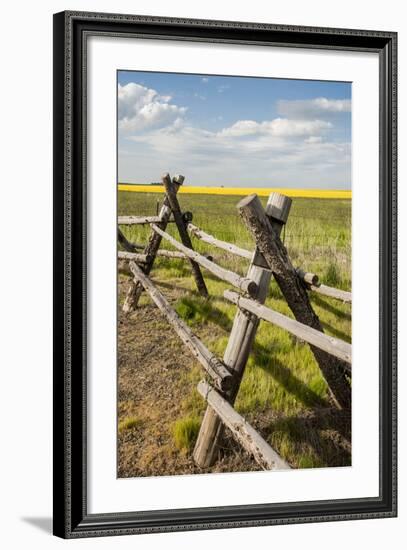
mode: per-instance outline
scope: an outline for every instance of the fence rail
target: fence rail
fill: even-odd
[[[138,262],[144,262],[152,257],[145,254],[136,252],[128,252],[118,250],[118,260],[132,260]],[[163,257],[172,259],[176,259],[187,260],[187,256],[181,252],[170,250],[161,249],[157,251],[156,255],[159,257]],[[211,261],[214,260],[212,256],[205,254],[204,257]]]
[[[153,223],[160,223],[162,220],[160,216],[118,216],[118,225],[147,225]],[[167,220],[167,223],[171,222],[173,220]]]
[[[225,241],[220,240],[209,234],[193,224],[189,222],[188,228],[192,235],[206,243],[215,246],[228,252],[235,255],[251,260],[253,256],[253,252],[247,250]]]
[[[259,318],[269,322],[285,330],[304,341],[323,350],[336,357],[351,364],[352,345],[346,342],[326,334],[288,317],[252,300],[246,298],[235,292],[227,289],[224,293],[224,297],[242,309],[254,314]]]
[[[204,256],[182,244],[170,235],[159,228],[156,224],[152,224],[151,227],[156,233],[169,242],[176,248],[190,258],[215,275],[219,278],[229,283],[252,296],[255,296],[257,291],[257,283],[249,278],[241,277],[235,273],[220,266],[214,262],[209,260]]]
[[[352,302],[352,296],[351,292],[346,291],[327,286],[327,285],[322,284],[318,286],[313,285],[309,286],[312,291],[328,297],[336,299],[346,303]]]

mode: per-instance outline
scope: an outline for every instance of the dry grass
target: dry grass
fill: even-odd
[[[119,432],[123,432],[125,430],[129,430],[140,427],[141,423],[141,422],[140,418],[136,417],[126,417],[120,421],[118,426]]]

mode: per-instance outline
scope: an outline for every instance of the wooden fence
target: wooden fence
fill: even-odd
[[[263,469],[289,469],[290,467],[266,441],[236,411],[233,407],[260,320],[276,325],[309,344],[328,386],[332,400],[338,408],[350,408],[351,344],[324,334],[321,324],[311,305],[308,294],[313,291],[344,302],[352,302],[351,293],[320,284],[317,275],[293,266],[286,249],[280,239],[280,233],[288,218],[292,200],[278,193],[270,194],[265,210],[256,194],[241,199],[237,206],[242,219],[253,236],[256,246],[255,250],[250,251],[221,240],[192,224],[192,213],[181,211],[176,193],[184,180],[183,175],[172,178],[166,173],[162,178],[166,193],[160,212],[155,216],[119,216],[119,225],[143,224],[151,227],[150,239],[145,246],[129,242],[118,227],[118,240],[125,250],[118,252],[119,270],[132,278],[123,308],[127,314],[136,308],[142,290],[146,291],[190,352],[203,367],[210,381],[200,381],[197,389],[208,403],[194,450],[194,460],[200,467],[207,468],[216,461],[224,427],[228,428],[233,436],[254,458]],[[203,268],[240,291],[226,290],[223,297],[235,304],[237,309],[227,346],[222,360],[215,356],[181,319],[149,277],[157,256],[189,261],[199,294],[207,296],[208,292],[201,270]],[[228,253],[249,260],[247,275],[243,277],[217,264],[211,256],[194,251],[190,235]],[[273,276],[296,319],[283,315],[264,305]],[[181,239],[176,239],[166,231],[167,223],[174,223]],[[162,240],[169,242],[176,250],[160,249]]]

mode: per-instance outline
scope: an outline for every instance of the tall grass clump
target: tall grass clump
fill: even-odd
[[[187,416],[176,421],[172,428],[172,434],[175,445],[178,450],[186,451],[190,451],[193,447],[197,438],[200,426],[200,421],[198,417],[194,416]]]
[[[325,272],[323,280],[326,285],[334,287],[340,287],[342,283],[341,271],[338,265],[335,261],[331,261],[328,265]]]

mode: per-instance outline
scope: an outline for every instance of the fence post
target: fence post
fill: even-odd
[[[177,192],[175,184],[169,178],[163,178],[163,182],[165,186],[167,199],[170,205],[177,228],[183,245],[193,250],[193,246],[185,225],[179,203],[177,197]],[[193,259],[189,259],[197,288],[202,296],[207,297],[208,295],[208,291],[199,266]]]
[[[238,209],[246,225],[254,237],[256,244],[273,273],[274,277],[297,321],[323,332],[322,326],[318,317],[312,307],[306,290],[292,264],[286,249],[270,222],[257,195],[250,195],[239,202]],[[311,345],[312,351],[330,390],[332,399],[338,408],[350,409],[351,399],[351,388],[346,376],[347,366],[343,361],[316,347]]]
[[[233,325],[223,359],[224,364],[236,375],[236,381],[231,391],[227,392],[226,397],[230,403],[234,403],[251,349],[259,322],[257,318],[238,309],[234,319]],[[208,406],[205,413],[198,436],[194,451],[194,460],[202,468],[210,467],[216,460],[219,446],[223,432],[223,424],[213,409]],[[256,300],[264,304],[267,295],[272,274],[264,262],[256,246],[247,276],[258,284],[258,289]],[[292,202],[291,198],[273,192],[269,197],[266,208],[266,212],[275,231],[279,234],[287,220]]]
[[[153,266],[161,241],[162,237],[152,230],[147,246],[144,248],[144,254],[148,255],[150,259],[143,267],[143,272],[147,275],[149,274]],[[126,297],[123,307],[123,311],[127,313],[131,312],[136,308],[143,289],[142,284],[131,282]],[[167,197],[165,197],[159,215],[161,220],[158,226],[165,231],[171,214],[171,208]],[[183,182],[185,178],[181,175],[173,177],[175,194]],[[167,173],[162,176],[163,181],[170,178],[169,174]]]

